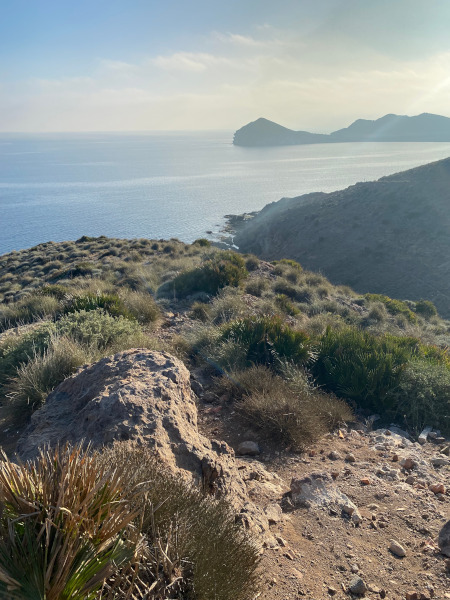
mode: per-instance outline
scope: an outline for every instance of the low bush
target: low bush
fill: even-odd
[[[380,294],[367,294],[364,296],[369,302],[380,302],[385,305],[388,311],[389,312],[394,315],[402,315],[406,318],[408,322],[413,323],[417,323],[417,316],[411,310],[408,306],[406,302],[396,299],[392,299],[387,296]]]
[[[286,295],[282,294],[278,294],[275,298],[275,303],[278,308],[284,313],[291,316],[295,316],[299,314],[300,310],[295,305]]]
[[[425,300],[421,300],[415,303],[415,309],[416,313],[422,316],[427,319],[437,315],[438,312],[434,304],[430,301]]]
[[[395,414],[403,419],[408,428],[418,433],[427,425],[438,428],[447,433],[450,433],[450,370],[445,364],[438,364],[422,359],[411,361],[402,372],[397,386],[390,393],[392,409]]]
[[[63,311],[67,314],[83,311],[87,312],[100,309],[108,313],[112,316],[122,316],[131,320],[134,320],[135,318],[125,305],[125,303],[117,294],[97,293],[87,292],[87,293],[72,296],[65,306]]]
[[[216,253],[199,267],[194,269],[180,274],[170,283],[170,290],[178,297],[183,298],[197,292],[203,292],[214,295],[221,289],[227,286],[238,287],[248,275],[245,265],[244,259],[239,255],[231,251],[222,251]]]
[[[337,330],[328,328],[320,340],[317,358],[313,368],[318,382],[334,393],[353,399],[361,406],[373,410],[380,411],[391,408],[392,402],[389,393],[398,385],[402,372],[413,355],[418,351],[419,341],[414,338],[402,338],[389,335],[377,336],[352,328]]]
[[[100,309],[88,311],[82,310],[75,313],[66,315],[60,319],[57,324],[57,333],[62,336],[70,337],[84,346],[97,349],[116,348],[122,347],[131,344],[135,341],[141,341],[142,333],[140,325],[135,321],[131,321],[121,316],[115,317],[107,313]]]
[[[232,374],[231,380],[235,388],[239,389],[241,399],[236,405],[236,410],[253,425],[258,427],[268,439],[279,444],[280,442],[297,450],[303,449],[340,423],[353,420],[352,412],[345,402],[336,398],[313,389],[305,375],[290,363],[289,369],[291,374],[290,379],[285,379],[265,367],[256,366],[244,371]]]
[[[238,319],[228,324],[223,327],[222,340],[230,340],[240,345],[245,355],[248,364],[262,364],[275,367],[280,359],[287,359],[299,363],[304,363],[311,358],[310,343],[308,335],[304,332],[294,330],[287,325],[277,316],[258,316]]]
[[[254,278],[249,280],[246,285],[245,289],[246,293],[257,297],[261,297],[268,288],[269,284],[266,278],[260,277],[258,278]]]
[[[207,247],[207,248],[211,247],[211,243],[208,239],[204,238],[198,238],[200,239],[196,239],[193,243],[193,245],[197,245],[201,247]]]
[[[148,292],[131,291],[121,292],[123,304],[123,306],[126,312],[123,316],[135,318],[140,324],[148,324],[157,321],[160,316],[160,311],[153,297]]]
[[[208,322],[210,315],[210,307],[208,304],[201,302],[194,302],[191,307],[190,315],[192,319],[193,318],[203,322]]]
[[[48,347],[51,337],[56,333],[56,324],[47,322],[39,325],[28,331],[16,333],[11,332],[3,337],[0,343],[0,387],[4,386],[8,380],[16,374],[19,366],[26,363],[32,357],[43,354]]]

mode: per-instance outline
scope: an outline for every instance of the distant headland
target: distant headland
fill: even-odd
[[[450,142],[450,118],[428,113],[424,113],[416,116],[409,116],[388,114],[376,120],[358,119],[349,126],[328,134],[317,134],[304,131],[294,131],[264,118],[260,118],[244,126],[235,132],[233,144],[239,146],[271,146],[325,143],[358,142]]]

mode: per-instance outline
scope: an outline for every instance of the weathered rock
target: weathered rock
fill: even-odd
[[[390,542],[389,549],[394,555],[401,558],[405,556],[406,556],[406,552],[402,545],[398,542],[395,540],[393,538]]]
[[[337,460],[341,459],[341,455],[336,451],[332,451],[328,454],[328,458],[332,460]]]
[[[237,454],[244,456],[244,455],[251,456],[255,456],[260,454],[260,450],[259,446],[256,442],[247,440],[240,443],[237,449]]]
[[[413,469],[416,465],[416,461],[411,457],[407,457],[403,459],[400,462],[401,465],[404,469],[409,470]]]
[[[450,519],[442,528],[439,532],[438,541],[439,548],[442,554],[446,556],[450,557]]]
[[[268,520],[269,524],[275,524],[279,522],[282,518],[282,510],[280,505],[276,504],[270,504],[264,509],[264,513],[266,516]]]
[[[21,459],[26,460],[36,456],[39,448],[48,445],[52,447],[67,442],[74,444],[88,441],[93,449],[117,442],[125,442],[151,447],[167,467],[188,478],[203,482],[212,491],[229,496],[234,503],[241,505],[246,499],[246,488],[241,472],[237,467],[232,449],[224,442],[210,441],[199,433],[197,427],[197,409],[191,390],[190,374],[181,361],[167,353],[153,352],[146,349],[133,349],[105,358],[90,366],[84,367],[63,382],[49,395],[44,406],[33,414],[30,425],[18,442],[17,451]]]
[[[422,445],[426,443],[429,434],[432,430],[432,427],[428,427],[430,426],[426,427],[425,427],[421,433],[418,438],[418,442]]]
[[[326,473],[312,472],[307,476],[299,479],[294,477],[291,482],[291,499],[294,506],[309,508],[317,508],[324,507],[329,509],[335,507],[339,508],[343,513],[349,515],[354,524],[358,524],[363,520],[355,504],[344,494],[339,490],[330,474]]]
[[[367,587],[365,583],[361,577],[358,576],[353,578],[350,582],[349,587],[349,591],[354,594],[363,596],[367,590]]]
[[[429,487],[430,491],[434,493],[435,494],[445,494],[445,490],[446,492],[444,485],[441,483],[436,483],[434,484],[430,484]]]

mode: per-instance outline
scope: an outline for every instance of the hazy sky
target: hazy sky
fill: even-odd
[[[235,129],[263,115],[290,128],[326,132],[346,126],[357,118],[377,118],[389,112],[408,115],[430,112],[450,116],[450,1],[446,0],[0,0],[0,131],[98,131],[174,129]]]

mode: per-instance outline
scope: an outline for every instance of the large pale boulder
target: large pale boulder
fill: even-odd
[[[173,471],[204,483],[212,492],[227,495],[236,506],[242,505],[247,499],[245,482],[236,464],[233,451],[225,442],[211,441],[200,434],[197,428],[197,409],[190,385],[190,374],[181,361],[169,354],[142,349],[135,349],[122,352],[83,368],[60,384],[48,397],[44,406],[33,414],[30,425],[18,442],[17,452],[22,461],[35,457],[40,447],[69,443],[90,443],[94,449],[117,442],[125,442],[152,447],[163,463]]]

